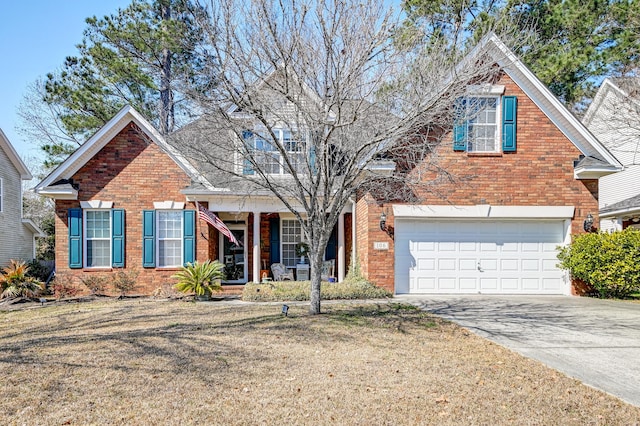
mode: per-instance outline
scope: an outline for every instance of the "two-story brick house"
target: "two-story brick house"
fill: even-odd
[[[495,35],[487,37],[474,55],[488,55],[502,70],[493,83],[470,87],[457,106],[465,111],[436,150],[440,167],[461,179],[443,180],[424,172],[420,177],[438,191],[425,191],[416,186],[413,202],[379,202],[372,193],[362,194],[342,211],[324,258],[335,260],[338,281],[344,277],[354,257],[366,278],[397,293],[499,293],[570,294],[572,289],[567,274],[556,267],[556,246],[570,242],[571,235],[582,231],[587,214],[598,215],[598,178],[621,168],[619,163]],[[294,247],[303,238],[296,218],[280,200],[250,185],[251,179],[239,181],[212,178],[216,174],[180,150],[180,144],[170,144],[137,112],[127,106],[37,187],[38,192],[56,199],[56,270],[75,277],[137,268],[142,291],[149,293],[167,282],[178,267],[191,260],[217,259],[234,267],[230,283],[258,281],[271,264],[281,262],[294,269],[298,261]],[[217,230],[198,218],[196,202],[216,213],[242,244],[233,244]],[[254,135],[245,135],[257,150],[262,141]],[[286,128],[277,133],[282,143],[290,142]],[[293,202],[290,207],[303,213],[302,207]]]

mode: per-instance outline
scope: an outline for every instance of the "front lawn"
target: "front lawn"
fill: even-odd
[[[407,306],[389,302],[324,304],[324,315],[308,316],[308,304],[291,304],[288,318],[281,315],[281,304],[231,304],[139,299],[31,306],[22,310],[0,311],[0,424],[79,425],[92,424],[161,425],[214,424],[337,424],[341,425],[424,424],[574,424],[638,424],[640,410],[474,335],[457,326]]]

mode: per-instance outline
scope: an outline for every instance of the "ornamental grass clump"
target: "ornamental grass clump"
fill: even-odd
[[[224,277],[224,265],[218,261],[206,261],[201,263],[197,261],[192,263],[188,263],[177,273],[171,277],[179,281],[173,286],[177,290],[184,293],[193,293],[197,296],[209,296],[214,292],[218,292],[222,290],[221,281]]]
[[[6,298],[27,297],[25,298],[35,297],[43,291],[43,283],[35,278],[28,276],[29,268],[24,261],[20,261],[11,259],[9,266],[3,268],[0,277],[0,298]]]
[[[558,257],[560,261],[559,267],[570,271],[572,277],[577,278],[592,286],[601,298],[625,298],[636,292],[640,291],[640,252],[640,231],[628,227],[625,231],[609,233],[590,233],[575,236],[571,244],[559,249]]]

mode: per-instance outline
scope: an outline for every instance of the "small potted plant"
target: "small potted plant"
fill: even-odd
[[[309,245],[305,242],[300,242],[296,244],[295,248],[295,252],[298,257],[300,257],[300,263],[304,264],[306,262],[305,258],[309,252]]]
[[[194,293],[196,298],[200,300],[209,300],[213,292],[218,292],[222,290],[221,281],[224,277],[224,265],[218,261],[212,261],[208,260],[202,263],[197,262],[189,263],[185,266],[177,273],[171,277],[178,280],[174,287],[175,289],[184,293]]]

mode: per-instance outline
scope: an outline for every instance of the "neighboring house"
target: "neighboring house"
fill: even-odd
[[[621,169],[620,164],[598,141],[495,36],[489,36],[469,59],[490,56],[503,71],[493,84],[469,88],[468,95],[458,103],[474,113],[458,123],[433,155],[438,157],[438,166],[461,179],[445,181],[422,170],[421,179],[430,182],[431,192],[417,187],[413,191],[420,204],[399,201],[383,204],[371,194],[362,194],[342,211],[324,258],[335,259],[337,280],[343,280],[352,256],[356,256],[363,274],[377,284],[398,293],[497,293],[570,294],[572,290],[567,274],[557,268],[557,246],[568,243],[574,233],[581,232],[588,213],[597,215],[598,178]],[[251,184],[251,168],[237,159],[236,167],[250,179],[226,178],[184,150],[179,143],[168,144],[158,132],[134,110],[127,106],[35,188],[39,193],[56,199],[56,269],[70,276],[134,269],[140,271],[141,291],[150,293],[167,282],[178,267],[191,260],[217,259],[234,268],[230,283],[257,281],[271,264],[280,262],[294,269],[298,261],[294,246],[303,238],[297,220],[278,199]],[[216,213],[242,244],[238,246],[197,216],[196,202]],[[248,132],[244,136],[251,149],[260,150],[263,143],[258,135]],[[279,135],[283,142],[295,142],[284,127]],[[227,137],[223,131],[201,137]],[[289,158],[298,158],[300,151],[292,148]],[[272,174],[282,173],[274,162]],[[198,130],[196,121],[189,131]]]
[[[31,220],[23,218],[23,208],[22,185],[23,181],[32,179],[30,172],[18,155],[8,139],[0,128],[0,268],[8,265],[10,259],[23,260],[27,261],[35,258],[35,237],[45,237],[44,233]]]
[[[621,230],[630,227],[640,228],[640,78],[616,78],[614,79],[605,79],[585,115],[583,122],[602,143],[625,167],[622,171],[601,177],[599,185],[599,200],[600,226],[603,231]]]

